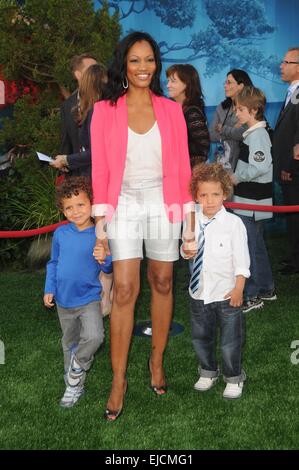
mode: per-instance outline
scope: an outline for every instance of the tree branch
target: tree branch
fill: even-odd
[[[33,77],[33,76],[26,73],[27,72],[22,72],[22,74],[23,78],[28,80],[34,83],[38,83],[36,84],[42,83],[46,83],[50,84],[51,83],[56,83],[57,85],[57,81],[53,79],[51,80],[47,80],[37,79]]]
[[[51,67],[44,63],[40,64],[42,63],[31,62],[27,60],[26,63],[27,64],[32,65],[34,67],[41,67],[48,68],[50,71]]]
[[[110,8],[114,8],[117,13],[121,13],[119,19],[122,20],[126,18],[131,14],[134,13],[139,14],[143,12],[147,9],[148,9],[147,0],[133,0],[131,3],[129,10],[126,13],[116,2],[110,1],[108,1],[108,7]],[[141,1],[145,2],[144,3],[143,7],[138,11],[135,7],[135,3]],[[98,0],[98,1],[103,7],[104,3],[104,0]],[[128,0],[123,0],[126,1],[130,1]]]
[[[23,63],[24,64],[20,64],[21,68],[25,68],[25,69],[35,73],[44,77],[48,77],[53,78],[53,75],[49,74],[50,73],[43,72],[39,70],[34,67],[31,67]],[[53,81],[55,81],[54,79]]]

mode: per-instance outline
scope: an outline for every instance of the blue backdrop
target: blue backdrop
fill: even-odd
[[[150,33],[160,44],[164,69],[172,63],[192,63],[200,73],[207,109],[209,122],[216,106],[224,97],[223,84],[227,71],[233,68],[242,68],[249,73],[255,85],[263,90],[267,98],[267,118],[273,126],[285,95],[286,85],[280,81],[279,64],[289,46],[299,45],[298,23],[299,13],[299,0],[131,0],[108,1],[112,12],[118,10],[124,35],[133,30],[142,30]],[[99,8],[104,1],[94,0],[95,8]],[[163,80],[165,85],[165,75],[163,71]]]

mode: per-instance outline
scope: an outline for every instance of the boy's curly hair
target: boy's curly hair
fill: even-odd
[[[223,168],[222,164],[218,163],[201,163],[193,167],[192,176],[189,188],[190,193],[192,196],[193,200],[196,200],[198,189],[199,183],[206,182],[220,182],[221,186],[226,197],[229,197],[232,192],[233,188],[233,184],[230,177],[229,173]]]
[[[56,187],[56,204],[59,210],[63,212],[63,207],[62,200],[66,198],[70,198],[74,195],[78,196],[79,192],[85,192],[88,198],[92,203],[93,196],[90,178],[82,176],[75,176],[73,177],[69,177],[62,183]]]

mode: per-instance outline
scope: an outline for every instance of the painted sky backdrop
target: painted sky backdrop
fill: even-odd
[[[223,85],[227,71],[233,68],[242,68],[249,73],[255,85],[264,91],[270,106],[271,120],[275,119],[275,114],[279,108],[279,104],[284,98],[287,86],[280,81],[279,64],[289,46],[299,45],[299,31],[298,27],[299,9],[299,0],[228,0],[119,0],[109,2],[112,11],[118,9],[124,35],[133,30],[142,30],[150,33],[160,45],[164,70],[174,62],[190,63],[196,67],[200,74],[205,97],[206,105],[213,108],[224,98]],[[100,7],[101,0],[95,0],[95,6]],[[165,72],[163,78],[165,82]]]

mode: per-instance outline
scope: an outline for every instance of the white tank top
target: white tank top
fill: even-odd
[[[152,128],[144,134],[139,134],[128,128],[128,142],[126,160],[123,182],[128,183],[134,181],[140,181],[162,177],[162,159],[161,138],[159,129],[156,121]]]

